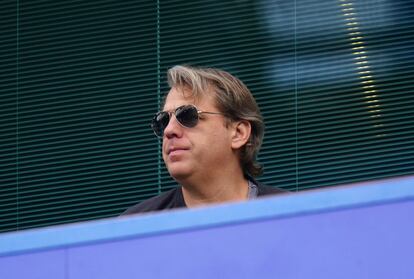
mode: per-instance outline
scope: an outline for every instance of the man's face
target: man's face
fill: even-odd
[[[174,114],[172,114],[169,124],[164,130],[163,141],[163,159],[171,176],[180,182],[186,179],[192,179],[192,181],[200,181],[213,175],[217,175],[224,165],[231,160],[237,160],[231,147],[231,129],[226,127],[226,120],[224,116],[219,114],[201,114],[198,123],[195,127],[189,128],[184,127],[177,122]],[[172,88],[168,94],[166,100],[163,111],[173,111],[178,107],[189,104],[194,105],[201,111],[214,112],[219,112],[214,102],[214,94],[204,96],[198,100],[195,101],[188,89],[181,89]]]

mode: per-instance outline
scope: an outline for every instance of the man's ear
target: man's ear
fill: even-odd
[[[251,131],[251,125],[249,121],[245,120],[241,120],[241,121],[234,122],[232,126],[233,126],[232,140],[231,145],[233,149],[238,149],[240,148],[247,143],[250,137]]]

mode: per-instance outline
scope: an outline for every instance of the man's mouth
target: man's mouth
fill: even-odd
[[[176,153],[183,151],[189,150],[187,149],[189,148],[177,147],[172,147],[174,148],[169,148],[167,153],[168,155]]]

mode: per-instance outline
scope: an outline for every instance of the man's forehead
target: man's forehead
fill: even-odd
[[[187,88],[177,88],[173,87],[167,94],[165,98],[163,106],[163,110],[172,110],[182,105],[191,104],[197,106],[201,104],[205,104],[214,105],[215,103],[214,96],[208,93],[196,96],[193,95],[191,89]]]
[[[176,108],[179,106],[187,104],[191,104],[195,105],[196,101],[194,97],[190,94],[186,92],[179,90],[175,90],[173,87],[167,94],[164,101],[163,109],[166,110],[171,110]]]

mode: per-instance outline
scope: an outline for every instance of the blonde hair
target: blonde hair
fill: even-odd
[[[177,88],[190,88],[193,98],[199,98],[210,92],[215,92],[216,107],[231,121],[238,121],[243,120],[248,121],[251,125],[251,134],[247,143],[241,148],[240,157],[240,162],[245,175],[259,176],[262,172],[262,166],[256,161],[256,157],[263,141],[264,127],[263,119],[258,106],[254,98],[249,90],[243,82],[229,73],[215,68],[206,68],[183,65],[178,65],[168,70],[167,76],[169,86]]]

